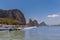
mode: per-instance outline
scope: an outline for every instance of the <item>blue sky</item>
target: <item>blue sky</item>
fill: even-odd
[[[44,21],[48,24],[60,24],[60,0],[0,0],[0,9],[20,9],[24,14],[27,21],[30,19],[28,18],[30,18],[38,20],[39,23],[43,21]]]

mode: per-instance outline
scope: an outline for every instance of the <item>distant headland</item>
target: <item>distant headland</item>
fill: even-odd
[[[18,25],[16,24],[21,25],[25,25],[26,23],[24,15],[20,10],[16,9],[8,10],[4,10],[0,9],[0,24],[4,24],[11,25]]]

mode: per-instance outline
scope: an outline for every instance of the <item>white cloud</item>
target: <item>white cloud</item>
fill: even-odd
[[[59,14],[54,14],[46,16],[49,18],[53,18],[58,17],[60,16]]]

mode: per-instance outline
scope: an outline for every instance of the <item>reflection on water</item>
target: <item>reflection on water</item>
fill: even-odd
[[[16,31],[8,33],[10,34],[10,38],[16,40],[24,40],[24,31],[20,30],[22,31]]]
[[[28,29],[17,31],[0,31],[0,40],[60,40],[60,27],[56,26],[58,27],[49,26],[51,27],[46,26],[45,27],[41,27]]]
[[[20,30],[22,31],[0,31],[0,40],[24,40],[24,31]]]

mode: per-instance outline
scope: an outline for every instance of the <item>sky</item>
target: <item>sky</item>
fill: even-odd
[[[35,18],[40,24],[43,20],[46,24],[52,25],[51,24],[55,25],[53,24],[60,24],[60,0],[0,0],[0,9],[8,10],[11,9],[18,9],[22,11],[25,17],[27,22],[29,21],[29,17],[30,18],[34,20]]]

